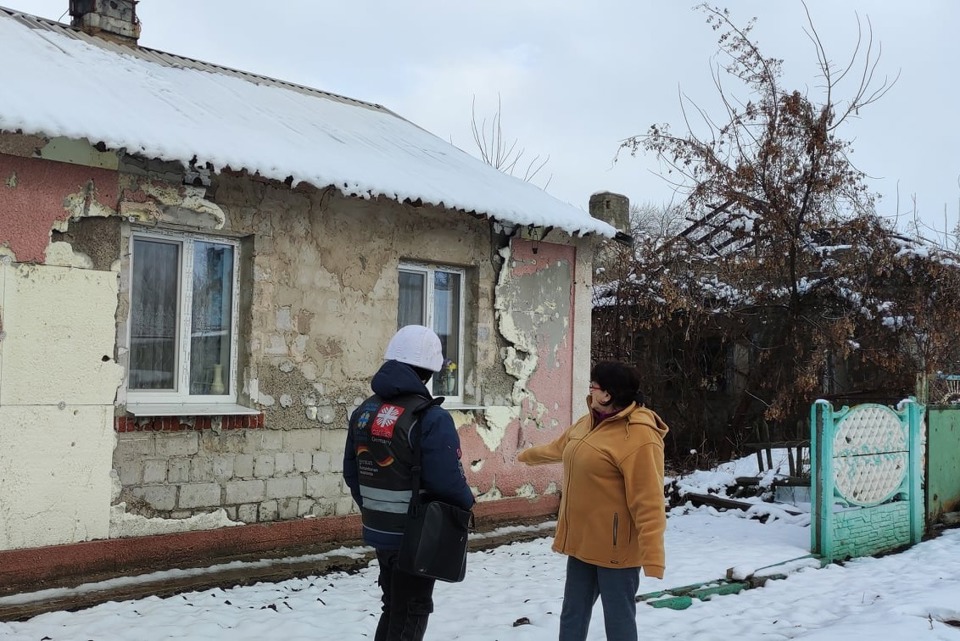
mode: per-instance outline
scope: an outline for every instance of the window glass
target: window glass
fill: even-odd
[[[230,367],[232,316],[232,301],[234,250],[232,246],[207,242],[194,241],[194,250],[191,337],[190,394],[219,395],[228,393],[230,389]]]
[[[433,393],[437,395],[460,396],[459,374],[460,356],[460,306],[461,274],[438,270],[434,273],[433,302],[433,328],[439,337],[443,348],[444,360],[443,369],[433,379]]]
[[[426,274],[421,272],[399,271],[399,296],[398,319],[398,329],[407,325],[425,325]]]
[[[463,271],[413,265],[400,268],[398,278],[399,288],[398,327],[415,324],[431,327],[440,338],[444,359],[442,368],[428,383],[428,388],[437,396],[462,397],[462,305]]]
[[[236,346],[237,244],[227,240],[217,240],[184,234],[170,235],[159,232],[142,232],[133,235],[130,280],[130,333],[128,387],[128,401],[134,403],[232,402],[236,394]]]
[[[137,238],[134,242],[134,247],[131,300],[129,388],[134,389],[175,390],[177,386],[177,340],[180,260],[180,244]]]

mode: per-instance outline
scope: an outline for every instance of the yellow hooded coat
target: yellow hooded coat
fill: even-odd
[[[563,462],[563,486],[553,550],[591,564],[612,568],[642,567],[646,576],[662,578],[665,566],[664,535],[666,524],[664,497],[664,457],[663,440],[669,428],[652,410],[633,404],[596,425],[590,411],[551,443],[529,448],[518,455],[518,460],[531,465]]]

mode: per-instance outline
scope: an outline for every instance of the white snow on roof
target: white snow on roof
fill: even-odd
[[[535,186],[505,174],[384,108],[318,91],[145,49],[134,50],[93,38],[56,23],[0,8],[0,129],[49,136],[62,136],[104,143],[108,148],[188,164],[192,159],[217,169],[244,169],[271,179],[305,182],[318,187],[334,185],[346,194],[423,202],[486,215],[511,224],[557,227],[570,233],[595,233],[612,238],[617,230],[576,207],[560,201]]]

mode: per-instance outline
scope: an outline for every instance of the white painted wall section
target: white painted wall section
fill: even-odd
[[[114,360],[118,277],[116,273],[73,268],[20,264],[0,267],[4,271],[3,326],[6,336],[0,345],[3,356],[3,368],[0,372],[0,407],[27,405],[86,405],[113,406],[122,371]]]
[[[593,260],[594,246],[587,241],[582,241],[576,247],[576,257],[574,278],[573,327],[573,371],[571,396],[573,400],[570,420],[572,424],[582,415],[588,388],[591,359],[593,275]]]
[[[4,335],[0,343],[0,549],[28,548],[105,538],[109,535],[112,457],[115,439],[113,403],[121,380],[121,368],[114,362],[115,316],[117,301],[117,273],[74,268],[0,263],[0,310]]]
[[[56,407],[22,407],[0,407],[0,506],[0,549],[30,548],[106,538],[109,534],[111,484],[109,475],[115,438],[112,408],[94,407],[76,407],[62,411]]]

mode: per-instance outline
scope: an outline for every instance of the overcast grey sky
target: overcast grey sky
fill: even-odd
[[[475,98],[479,117],[491,117],[502,99],[504,134],[526,150],[526,157],[549,156],[549,162],[534,181],[562,200],[585,209],[590,194],[605,189],[625,194],[635,203],[665,204],[674,196],[652,157],[623,157],[613,163],[620,141],[663,121],[682,131],[679,91],[719,116],[711,75],[717,37],[689,0],[359,0],[334,2],[319,0],[141,0],[137,10],[142,23],[141,45],[288,80],[383,105],[445,139],[476,154],[470,131],[471,103]],[[941,0],[808,0],[808,5],[829,56],[839,64],[851,54],[857,38],[857,15],[872,22],[875,42],[883,46],[877,75],[901,78],[891,91],[846,128],[845,137],[855,140],[853,161],[872,177],[871,187],[882,194],[882,213],[912,212],[914,195],[922,220],[940,230],[955,226],[960,208],[960,128],[956,121],[960,55],[960,1]],[[789,86],[816,91],[817,78],[814,51],[804,31],[806,17],[800,0],[727,0],[716,4],[730,8],[739,25],[756,16],[758,21],[753,34],[765,55],[782,58]],[[68,22],[68,0],[0,0],[2,6]]]

